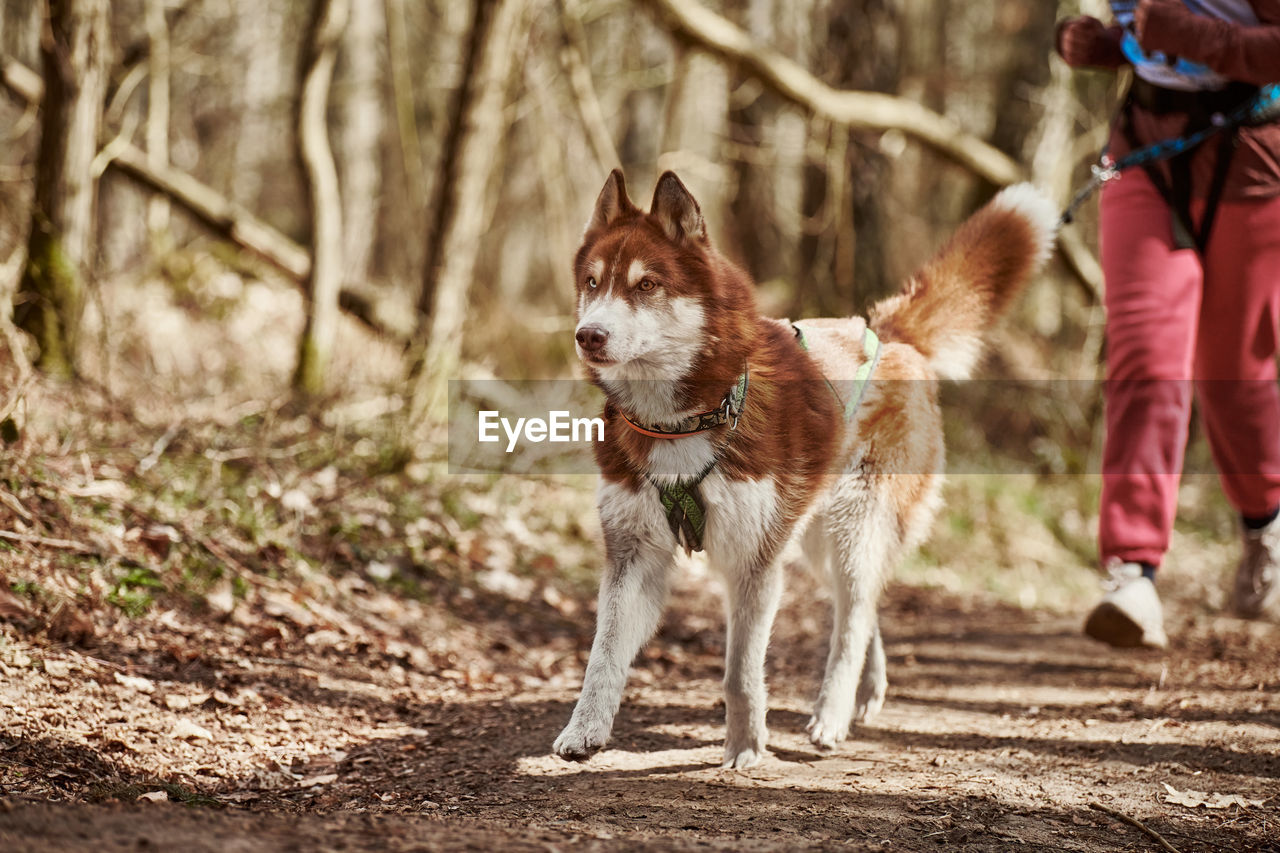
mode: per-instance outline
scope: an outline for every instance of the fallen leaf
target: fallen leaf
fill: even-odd
[[[87,614],[68,604],[64,603],[59,605],[51,616],[47,630],[48,638],[56,642],[69,642],[84,646],[91,645],[96,633],[95,627],[92,620]]]
[[[21,600],[5,591],[0,590],[0,619],[15,621],[26,619],[30,614]]]
[[[155,686],[153,682],[147,678],[136,676],[129,676],[115,671],[113,675],[116,682],[124,686],[136,691],[148,694],[154,692]]]
[[[173,526],[162,524],[150,524],[138,534],[137,538],[155,554],[161,561],[167,557],[173,545],[182,539],[179,533]]]
[[[168,802],[170,798],[167,792],[163,791],[154,791],[145,793],[139,795],[137,799],[152,802]]]
[[[235,608],[234,590],[230,578],[225,578],[215,586],[213,590],[207,594],[205,598],[206,602],[213,611],[224,616],[230,614]]]
[[[185,710],[192,707],[204,704],[210,698],[210,694],[206,693],[200,693],[191,695],[169,694],[165,696],[164,703],[168,709],[178,711]]]
[[[310,787],[329,784],[333,782],[338,778],[338,774],[334,773],[328,773],[305,778],[298,783],[300,787]]]
[[[309,646],[316,648],[335,648],[341,645],[345,639],[344,635],[337,631],[326,629],[311,632],[304,637],[304,642]]]
[[[46,659],[43,662],[44,669],[47,674],[54,677],[65,677],[69,675],[72,669],[70,661]]]
[[[181,719],[174,724],[169,736],[179,739],[198,739],[213,740],[213,734],[207,729],[189,720]]]
[[[1238,794],[1225,794],[1218,792],[1209,793],[1192,790],[1180,791],[1166,783],[1162,783],[1167,792],[1164,800],[1171,804],[1194,808],[1201,807],[1217,810],[1229,808],[1234,805],[1246,808],[1251,807],[1261,807],[1266,803],[1265,799],[1250,799]]]

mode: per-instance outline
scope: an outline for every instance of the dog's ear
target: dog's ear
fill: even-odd
[[[624,214],[638,211],[627,195],[624,176],[620,169],[613,169],[608,177],[597,199],[593,213],[585,228],[584,234],[610,225]]]
[[[698,204],[673,171],[666,171],[659,180],[654,195],[650,212],[658,221],[670,239],[677,242],[685,239],[705,242],[707,238],[704,221]]]

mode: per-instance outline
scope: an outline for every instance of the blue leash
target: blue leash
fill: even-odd
[[[1092,176],[1088,183],[1074,196],[1060,217],[1059,225],[1071,224],[1078,208],[1102,185],[1120,176],[1122,172],[1135,167],[1172,158],[1197,146],[1220,132],[1244,126],[1261,124],[1280,119],[1280,84],[1268,84],[1260,89],[1257,95],[1228,115],[1216,114],[1209,126],[1195,133],[1180,137],[1163,140],[1133,151],[1118,160],[1112,160],[1104,151],[1099,162],[1091,167]]]

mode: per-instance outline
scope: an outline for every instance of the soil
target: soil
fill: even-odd
[[[718,602],[705,578],[684,577],[663,629],[637,660],[609,748],[585,764],[564,763],[547,752],[569,715],[590,641],[590,609],[506,603],[472,595],[433,604],[396,602],[358,583],[345,590],[345,609],[289,603],[221,616],[171,610],[105,625],[90,648],[36,641],[9,622],[0,636],[0,849],[10,851],[157,850],[827,850],[1083,850],[1280,851],[1280,626],[1216,616],[1189,599],[1171,601],[1169,652],[1110,651],[1079,635],[1077,618],[901,585],[890,588],[882,611],[891,687],[883,713],[831,753],[817,753],[803,735],[824,645],[825,606],[803,580],[794,585],[780,614],[770,657],[772,757],[748,772],[721,771],[723,634]],[[397,619],[415,622],[429,639],[413,647],[395,641]]]
[[[901,850],[1280,851],[1280,625],[1223,616],[1222,571],[1229,571],[1235,519],[1201,478],[1184,477],[1179,519],[1199,526],[1177,536],[1161,581],[1172,645],[1166,653],[1109,650],[1080,635],[1083,609],[1094,596],[1091,519],[1078,508],[1096,504],[1096,478],[954,477],[932,541],[886,593],[882,609],[890,688],[883,712],[831,753],[817,753],[803,734],[826,649],[827,604],[807,577],[791,578],[769,657],[771,756],[751,771],[721,771],[723,620],[715,579],[684,565],[664,625],[636,661],[609,748],[585,764],[564,763],[548,754],[574,703],[590,645],[600,536],[592,521],[590,477],[560,486],[534,478],[453,478],[397,454],[402,352],[348,324],[335,373],[349,383],[320,418],[295,417],[279,402],[291,371],[302,308],[294,288],[249,282],[228,315],[225,270],[190,284],[198,311],[177,306],[168,284],[127,281],[100,300],[122,351],[77,395],[22,376],[0,358],[0,426],[22,432],[0,440],[0,675],[0,851],[525,850]],[[409,443],[427,449],[444,443],[428,434]]]

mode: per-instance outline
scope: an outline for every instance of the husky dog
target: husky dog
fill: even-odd
[[[877,601],[889,569],[925,535],[938,507],[944,452],[936,379],[968,377],[982,351],[982,337],[1049,255],[1058,217],[1053,203],[1028,184],[1007,188],[959,228],[948,244],[895,295],[874,306],[868,318],[814,319],[794,324],[758,316],[750,277],[712,248],[698,203],[672,171],[661,175],[648,214],[629,201],[621,171],[613,171],[600,194],[574,262],[577,302],[576,351],[605,397],[605,440],[595,446],[602,477],[597,499],[608,559],[600,588],[596,631],[580,699],[552,749],[564,759],[585,760],[607,742],[632,660],[660,622],[676,548],[704,549],[727,584],[726,733],[723,767],[744,769],[759,762],[767,750],[765,655],[782,585],[781,551],[796,536],[809,562],[828,571],[833,585],[833,625],[825,673],[808,731],[812,743],[828,749],[846,737],[852,722],[872,719],[886,698],[886,661],[877,619]]]

